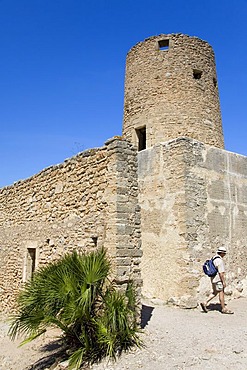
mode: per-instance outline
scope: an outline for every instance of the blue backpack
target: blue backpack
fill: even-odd
[[[204,272],[207,276],[212,277],[216,276],[216,275],[218,271],[218,270],[215,266],[213,262],[216,258],[220,258],[219,256],[215,256],[215,257],[209,260],[206,260],[204,264],[203,265],[203,270]]]

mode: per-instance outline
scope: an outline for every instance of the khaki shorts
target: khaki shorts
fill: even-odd
[[[212,283],[214,293],[215,292],[219,292],[224,290],[224,289],[223,285],[221,281],[220,281],[216,283]]]

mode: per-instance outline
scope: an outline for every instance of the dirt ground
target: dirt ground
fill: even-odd
[[[144,342],[144,347],[123,355],[114,363],[105,361],[97,365],[92,365],[91,370],[170,370],[174,369],[179,370],[185,369],[202,370],[220,370],[224,369],[247,370],[247,298],[239,298],[228,303],[228,307],[234,311],[234,315],[225,315],[220,313],[218,304],[213,302],[208,313],[203,313],[200,309],[188,310],[156,304],[152,302],[143,302],[142,323],[144,328],[141,336]],[[51,330],[42,337],[22,347],[18,347],[19,341],[11,342],[7,336],[8,324],[2,319],[0,323],[0,370],[31,370],[66,369],[67,362],[57,365],[61,347],[56,335],[59,333],[55,330]]]

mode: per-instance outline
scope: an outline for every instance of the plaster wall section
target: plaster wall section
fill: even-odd
[[[112,262],[112,273],[117,282],[121,280],[123,285],[130,277],[134,278],[138,287],[141,285],[139,268],[140,250],[140,219],[136,193],[137,189],[137,164],[136,153],[131,144],[117,138],[113,138],[102,147],[85,151],[57,166],[53,166],[26,180],[20,181],[11,186],[0,189],[0,310],[8,311],[14,308],[15,298],[24,281],[28,278],[28,260],[33,256],[29,254],[35,252],[35,269],[75,249],[82,251],[89,251],[104,245]],[[121,233],[116,226],[120,219],[122,228]],[[132,181],[121,181],[127,176]],[[126,208],[125,214],[121,211],[121,206]],[[130,234],[130,229],[137,229]],[[123,157],[125,166],[123,167]]]
[[[185,205],[185,172],[186,170],[183,159],[183,152],[181,152],[180,144],[175,141],[158,144],[152,148],[144,150],[138,153],[139,202],[141,207],[141,215],[142,243],[143,257],[141,263],[141,269],[143,281],[143,285],[142,294],[148,298],[157,298],[167,302],[173,297],[180,297],[184,295],[184,292],[188,292],[188,279],[184,280],[187,270],[186,262],[188,258],[187,241],[186,242]]]
[[[224,148],[217,78],[214,53],[212,48],[207,42],[195,37],[179,34],[162,34],[147,39],[137,44],[128,52],[126,62],[123,135],[136,146],[138,146],[138,130],[145,127],[146,133],[146,147],[148,148],[160,142],[165,142],[171,139],[186,136],[216,147]]]

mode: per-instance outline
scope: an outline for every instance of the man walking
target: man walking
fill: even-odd
[[[208,312],[207,306],[210,301],[218,294],[219,294],[219,299],[221,307],[221,312],[224,314],[231,314],[235,313],[225,307],[225,303],[224,288],[226,287],[225,272],[225,268],[224,264],[223,259],[227,252],[225,246],[220,246],[217,251],[217,255],[213,257],[213,262],[218,271],[216,275],[213,277],[211,277],[211,280],[213,292],[211,293],[206,302],[200,304],[204,312]]]

